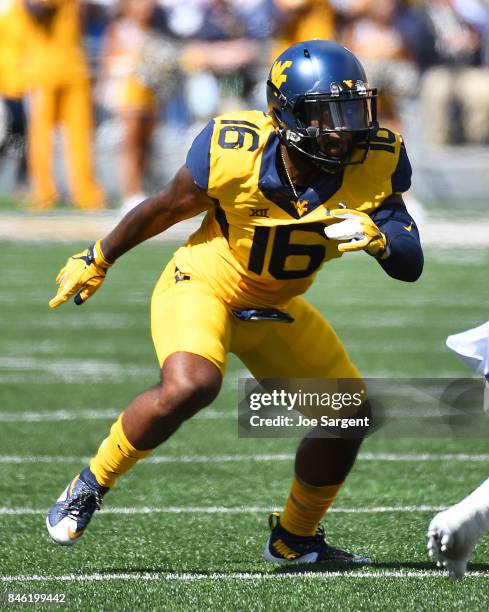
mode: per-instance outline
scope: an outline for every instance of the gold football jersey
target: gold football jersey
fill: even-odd
[[[347,165],[342,173],[323,175],[296,199],[289,185],[279,172],[279,141],[269,116],[261,111],[240,111],[219,116],[210,122],[194,141],[187,157],[187,165],[197,185],[215,200],[215,207],[208,212],[201,226],[175,254],[175,262],[181,272],[205,280],[226,303],[235,308],[283,307],[293,297],[307,290],[321,266],[330,260],[341,256],[336,241],[327,239],[323,230],[332,221],[327,212],[342,205],[371,214],[391,194],[406,191],[410,185],[411,169],[401,136],[381,127],[371,139],[369,155],[363,164]],[[358,149],[359,159],[364,153]]]

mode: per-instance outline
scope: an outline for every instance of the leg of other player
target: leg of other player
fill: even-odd
[[[473,550],[481,538],[489,529],[489,478],[474,491],[460,502],[437,514],[430,523],[428,531],[428,549],[430,556],[437,557],[439,565],[443,565],[449,572],[450,577],[454,579],[461,579],[466,571],[469,558]]]
[[[466,571],[469,558],[473,550],[482,536],[489,530],[489,478],[474,491],[460,502],[440,512],[431,520],[428,531],[428,550],[430,555],[438,558],[438,565],[446,567],[450,576],[454,579],[462,578]],[[485,373],[484,399],[483,404],[485,413],[489,413],[489,374],[486,367],[489,362],[489,321],[479,326],[450,336],[446,340],[447,346],[456,353],[463,363],[479,374]]]

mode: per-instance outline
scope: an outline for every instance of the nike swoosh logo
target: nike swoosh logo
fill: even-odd
[[[85,255],[87,256],[82,256],[78,257],[72,256],[72,259],[77,260],[83,260],[85,263],[87,267],[92,263],[92,259],[91,259],[90,255]]]
[[[413,227],[413,223],[411,222],[408,226],[404,226],[404,229],[408,231],[409,232],[411,232]]]
[[[67,531],[69,539],[72,540],[74,540],[78,538],[82,535],[84,530],[81,530],[77,532],[74,532],[69,529]]]
[[[79,480],[79,476],[81,475],[77,475],[72,481],[70,485],[69,491],[69,495],[71,495],[72,494],[77,481]]]

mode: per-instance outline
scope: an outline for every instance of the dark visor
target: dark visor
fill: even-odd
[[[371,101],[369,98],[341,100],[322,99],[318,98],[310,99],[306,98],[304,106],[306,126],[309,128],[317,128],[321,131],[344,130],[352,131],[363,130],[367,130],[372,124],[372,118]]]

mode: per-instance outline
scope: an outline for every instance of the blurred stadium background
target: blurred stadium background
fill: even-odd
[[[131,207],[145,193],[155,192],[184,161],[190,141],[213,115],[236,108],[266,108],[264,83],[272,59],[285,47],[304,38],[336,38],[354,51],[365,64],[371,84],[381,89],[380,120],[404,135],[415,172],[411,198],[433,213],[445,213],[448,206],[485,209],[489,190],[489,6],[484,0],[247,0],[71,0],[1,0],[0,9],[0,189],[4,209],[56,210]],[[84,134],[79,134],[73,124],[83,125]],[[53,171],[49,168],[53,143]]]
[[[55,549],[44,532],[43,513],[83,460],[90,455],[127,399],[154,382],[158,373],[149,335],[148,305],[151,289],[176,242],[182,241],[197,221],[180,224],[158,242],[140,247],[117,263],[101,293],[82,309],[69,305],[54,313],[47,308],[58,268],[71,253],[107,232],[142,196],[158,190],[183,162],[192,139],[215,113],[240,108],[265,108],[265,82],[271,61],[283,48],[303,38],[336,38],[356,52],[365,64],[372,84],[382,89],[381,118],[404,135],[414,170],[413,188],[407,202],[419,224],[426,253],[425,274],[415,286],[392,282],[366,257],[348,258],[322,272],[307,297],[329,317],[363,372],[369,376],[467,376],[466,370],[443,348],[446,335],[487,321],[489,246],[489,6],[486,0],[127,0],[0,0],[0,254],[3,269],[0,287],[0,592],[68,591],[73,609],[236,609],[333,609],[343,604],[357,610],[451,610],[488,608],[487,543],[478,548],[467,580],[454,586],[437,573],[426,557],[424,532],[434,510],[456,501],[487,476],[487,439],[369,439],[326,527],[333,543],[371,554],[378,563],[369,574],[307,578],[291,573],[275,581],[261,558],[268,506],[280,507],[288,487],[293,440],[237,440],[235,415],[237,378],[247,372],[232,358],[223,392],[207,414],[199,415],[115,490],[75,551]]]

